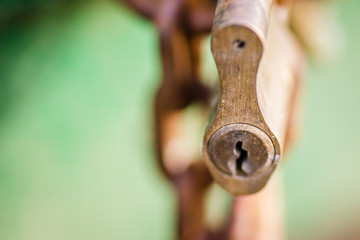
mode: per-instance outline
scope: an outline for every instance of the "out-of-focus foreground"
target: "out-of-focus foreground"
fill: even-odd
[[[138,17],[124,6],[113,1],[98,1],[69,1],[44,1],[0,3],[0,239],[11,240],[49,240],[172,239],[175,232],[175,199],[174,192],[161,176],[155,165],[152,135],[153,119],[152,115],[153,95],[160,78],[157,34],[152,24]],[[360,203],[359,176],[357,169],[360,165],[358,152],[360,129],[357,124],[360,120],[360,109],[356,106],[360,101],[360,83],[357,79],[357,64],[360,54],[358,25],[360,21],[358,13],[360,2],[353,0],[347,0],[338,5],[339,18],[344,29],[346,46],[342,53],[330,63],[323,65],[310,63],[305,90],[306,112],[302,139],[279,169],[284,173],[286,220],[288,239],[359,239]],[[194,141],[200,152],[201,136]],[[210,202],[210,206],[215,210],[217,202]],[[217,188],[218,195],[227,195]],[[214,211],[213,216],[222,215]]]

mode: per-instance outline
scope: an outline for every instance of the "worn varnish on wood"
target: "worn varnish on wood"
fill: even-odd
[[[286,25],[282,23],[281,12],[272,15],[272,0],[219,0],[216,10],[212,33],[211,48],[217,67],[221,84],[221,92],[216,111],[205,134],[203,145],[204,161],[216,181],[231,193],[239,195],[255,193],[263,188],[277,165],[283,153],[286,133],[289,119],[291,102],[295,84],[295,73],[292,69],[297,69],[296,54],[297,47],[293,42]]]

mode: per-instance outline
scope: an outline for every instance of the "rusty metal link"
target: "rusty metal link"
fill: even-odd
[[[191,104],[198,103],[208,107],[210,92],[203,84],[200,75],[200,54],[201,40],[211,32],[216,5],[216,0],[168,0],[162,1],[140,0],[126,0],[129,6],[145,17],[152,20],[155,24],[159,32],[160,50],[163,73],[162,80],[155,97],[155,130],[157,161],[159,166],[163,173],[173,184],[176,190],[178,198],[178,239],[188,240],[193,239],[225,239],[222,231],[215,233],[206,228],[204,216],[204,202],[207,189],[213,180],[202,161],[197,161],[189,166],[185,172],[172,172],[164,163],[169,160],[164,155],[165,148],[170,140],[168,136],[171,132],[164,128],[176,112],[181,111]],[[171,135],[170,139],[175,137]]]

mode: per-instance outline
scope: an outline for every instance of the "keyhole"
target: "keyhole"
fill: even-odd
[[[241,143],[240,141],[236,143],[235,148],[235,153],[239,155],[238,156],[236,160],[236,171],[237,173],[241,173],[250,174],[252,171],[251,161],[249,157],[248,156],[248,152],[244,149],[242,147],[242,141]]]

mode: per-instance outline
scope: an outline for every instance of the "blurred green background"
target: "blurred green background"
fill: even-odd
[[[161,75],[158,52],[157,36],[153,25],[137,16],[122,5],[110,0],[86,1],[19,1],[0,1],[0,240],[82,240],[145,239],[164,240],[173,239],[175,230],[175,196],[171,187],[161,176],[155,165],[152,135],[152,99]],[[356,0],[347,0],[338,4],[341,23],[345,34],[346,46],[342,54],[330,64],[324,65],[310,63],[306,85],[306,111],[303,137],[281,168],[284,174],[287,239],[360,239],[360,173],[359,139],[360,133],[360,103],[358,67],[360,52],[359,10],[360,2]]]

